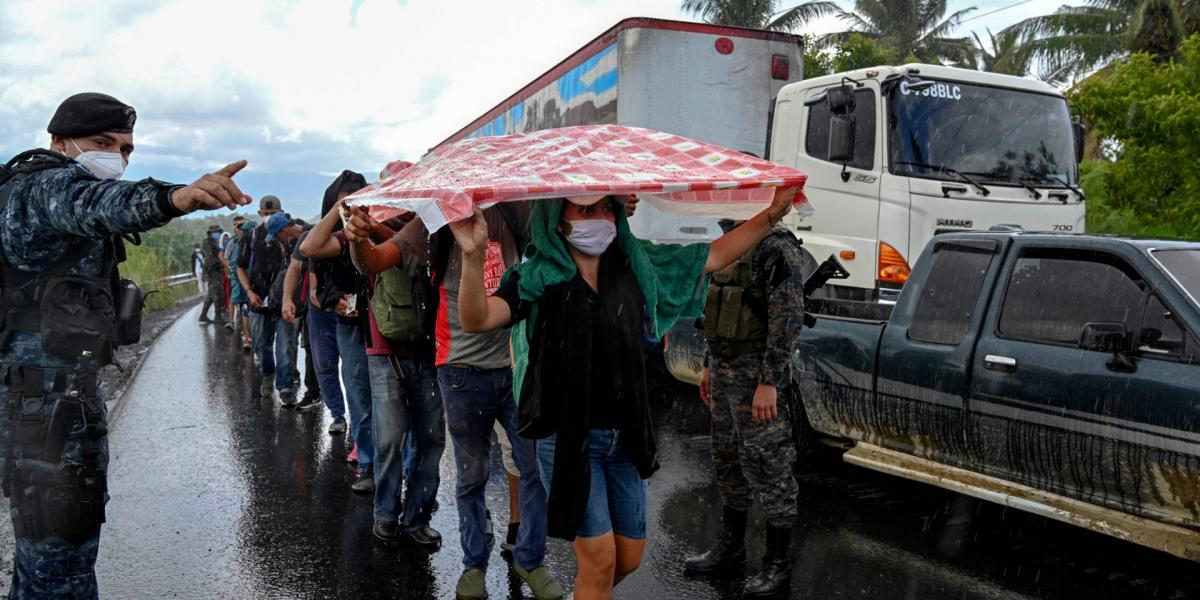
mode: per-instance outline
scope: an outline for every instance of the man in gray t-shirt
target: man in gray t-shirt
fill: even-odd
[[[537,598],[560,598],[564,592],[543,565],[546,539],[546,494],[537,467],[534,441],[517,436],[517,408],[512,395],[512,372],[507,329],[481,334],[468,334],[460,327],[457,302],[462,256],[449,231],[442,231],[431,238],[421,219],[413,220],[388,242],[374,246],[370,234],[376,223],[363,212],[357,212],[345,227],[354,261],[362,270],[373,274],[400,264],[411,272],[429,272],[438,286],[439,303],[435,329],[438,378],[457,465],[457,498],[464,569],[455,592],[459,598],[481,598],[486,595],[485,576],[490,551],[487,543],[485,491],[490,465],[490,438],[494,423],[500,423],[512,442],[513,456],[520,474],[520,511],[522,518],[513,555],[513,568],[529,585]],[[527,238],[528,204],[496,205],[484,213],[489,227],[489,245],[485,261],[485,283],[489,292],[496,290],[506,269],[520,261],[522,244]],[[443,243],[438,236],[451,236]]]

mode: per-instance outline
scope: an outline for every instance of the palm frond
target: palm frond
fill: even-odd
[[[783,12],[767,25],[768,29],[790,31],[815,19],[827,16],[839,15],[843,10],[836,3],[828,0],[810,0]]]

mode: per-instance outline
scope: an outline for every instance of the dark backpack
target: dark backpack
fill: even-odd
[[[104,274],[96,278],[67,275],[98,242],[88,239],[80,239],[68,245],[61,257],[40,273],[29,273],[12,267],[0,252],[0,347],[7,346],[9,335],[15,331],[38,331],[44,350],[60,358],[78,359],[83,351],[88,351],[103,364],[110,363],[114,346],[133,344],[139,341],[144,299],[142,292],[133,281],[119,278],[117,265],[125,260],[124,243],[120,235],[104,241]],[[21,153],[0,167],[0,210],[6,207],[16,183],[21,177],[52,168],[67,168],[73,163],[61,154],[39,149]],[[140,243],[140,238],[131,235],[130,242]],[[79,177],[90,177],[80,170]]]
[[[380,333],[388,340],[399,343],[413,343],[432,339],[434,330],[437,310],[437,298],[430,279],[421,274],[413,275],[398,267],[394,267],[377,274],[374,292],[371,298],[370,307]]]

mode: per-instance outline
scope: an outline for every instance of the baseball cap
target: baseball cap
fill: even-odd
[[[243,231],[251,231],[258,227],[258,223],[254,221],[248,220],[241,225],[240,229]]]
[[[286,213],[276,213],[269,218],[267,222],[267,235],[265,239],[268,243],[273,241],[277,234],[284,229],[295,222],[290,215]]]
[[[273,195],[264,195],[260,200],[260,211],[271,210],[282,210],[281,202],[279,198]]]

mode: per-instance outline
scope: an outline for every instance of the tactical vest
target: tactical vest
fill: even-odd
[[[765,283],[756,279],[752,263],[757,245],[730,265],[711,275],[703,318],[705,338],[713,355],[722,358],[731,358],[765,350],[768,330],[767,311],[768,292]]]
[[[68,245],[61,257],[39,274],[14,268],[0,250],[0,348],[6,348],[13,331],[39,332],[43,348],[52,355],[69,360],[79,359],[85,352],[101,365],[111,363],[114,346],[135,343],[139,340],[144,298],[135,282],[118,277],[117,265],[125,259],[123,239],[116,237],[100,241],[79,238]],[[59,154],[43,150],[32,150],[17,155],[0,169],[0,212],[6,207],[17,182],[33,173],[55,168],[69,168],[72,162]],[[97,244],[103,244],[103,261],[100,277],[83,277],[66,275]]]

